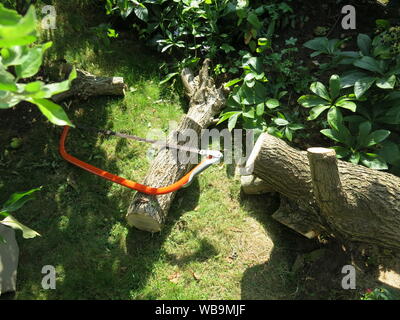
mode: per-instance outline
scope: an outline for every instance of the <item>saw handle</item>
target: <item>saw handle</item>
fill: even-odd
[[[142,193],[153,195],[158,195],[170,193],[178,190],[183,187],[192,180],[195,175],[204,170],[197,170],[198,168],[202,168],[205,162],[212,158],[212,156],[208,156],[201,162],[197,165],[189,172],[176,182],[168,186],[156,188],[144,185],[121,177],[113,174],[82,161],[71,155],[67,152],[65,148],[65,144],[68,134],[69,130],[69,126],[64,126],[60,140],[59,145],[59,151],[62,157],[67,161],[91,173],[99,176],[105,179],[121,185],[130,189],[138,191]]]

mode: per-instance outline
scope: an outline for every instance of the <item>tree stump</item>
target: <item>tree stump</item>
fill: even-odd
[[[221,88],[217,89],[212,78],[209,76],[208,71],[210,61],[206,58],[197,78],[187,67],[182,71],[181,76],[187,94],[190,99],[189,109],[187,115],[181,120],[176,131],[169,135],[167,141],[172,144],[183,144],[179,141],[177,133],[182,133],[189,129],[196,133],[199,138],[201,135],[201,131],[209,126],[213,121],[214,116],[220,112],[225,102],[225,98]],[[156,232],[160,231],[171,204],[175,196],[176,192],[166,194],[157,196],[144,194],[137,192],[134,196],[126,216],[128,224],[142,230],[152,232]],[[187,163],[177,163],[174,158],[173,154],[174,150],[163,149],[157,155],[145,177],[144,184],[155,187],[159,187],[169,185],[177,181],[193,168],[195,164]],[[190,141],[190,143],[185,143],[185,146],[194,147],[198,148],[199,144],[196,137],[196,141]]]

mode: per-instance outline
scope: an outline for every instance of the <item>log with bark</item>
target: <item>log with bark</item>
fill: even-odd
[[[200,137],[202,129],[206,128],[213,123],[213,118],[221,111],[225,101],[224,94],[222,88],[216,88],[213,79],[209,76],[208,71],[210,61],[206,59],[197,77],[196,78],[190,70],[186,68],[181,72],[181,78],[188,96],[190,100],[188,113],[183,117],[176,130],[169,135],[167,139],[168,143],[177,144],[182,144],[177,133],[185,132],[185,130],[192,130]],[[157,196],[144,194],[138,192],[134,196],[126,216],[128,224],[142,230],[152,232],[156,232],[160,231],[172,202],[175,196],[176,192],[166,194]],[[144,180],[144,184],[155,187],[159,187],[169,185],[175,182],[185,175],[195,165],[190,163],[180,163],[175,160],[173,154],[174,150],[162,149],[153,161],[151,166]],[[184,144],[187,146],[197,148],[200,145],[197,139]]]
[[[400,249],[400,178],[391,174],[338,160],[334,150],[323,148],[309,148],[306,152],[297,150],[289,146],[282,140],[264,133],[258,139],[246,164],[246,169],[256,177],[262,179],[269,188],[281,194],[281,207],[272,215],[275,219],[306,236],[312,238],[324,232],[345,241],[363,242],[389,248]]]
[[[57,103],[61,101],[69,99],[73,97],[85,100],[93,96],[124,96],[127,87],[122,77],[104,77],[96,76],[86,71],[77,68],[77,77],[72,82],[70,89],[52,97],[52,100]],[[66,78],[72,70],[72,66],[66,63],[57,67],[64,76]]]

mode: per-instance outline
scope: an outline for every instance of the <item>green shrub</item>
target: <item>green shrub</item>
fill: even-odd
[[[36,29],[37,21],[34,6],[30,7],[26,15],[23,17],[19,15],[13,10],[7,9],[0,3],[0,14],[1,18],[0,29],[0,109],[5,109],[13,107],[22,101],[26,101],[36,105],[45,116],[53,123],[57,125],[72,125],[63,109],[49,99],[54,95],[62,92],[68,90],[71,82],[76,76],[75,70],[72,71],[68,79],[62,82],[47,84],[41,81],[35,81],[33,78],[39,71],[42,64],[44,53],[52,44],[50,41],[42,45],[32,45],[37,39],[37,33]]]

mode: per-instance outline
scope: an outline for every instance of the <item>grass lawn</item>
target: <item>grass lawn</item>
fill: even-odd
[[[35,201],[30,202],[15,215],[19,220],[41,233],[41,237],[25,240],[18,234],[20,253],[17,292],[14,298],[22,299],[295,299],[297,282],[290,270],[296,256],[304,247],[306,240],[275,222],[270,216],[277,205],[276,201],[262,196],[245,197],[240,194],[240,182],[232,173],[232,168],[223,164],[214,166],[205,172],[187,189],[179,191],[171,209],[164,229],[160,233],[152,234],[128,227],[125,221],[125,215],[133,192],[90,174],[62,160],[57,151],[60,128],[51,125],[32,107],[22,106],[14,110],[2,111],[0,122],[0,204],[13,192],[43,186]],[[95,98],[85,102],[74,101],[67,110],[73,122],[101,128],[124,130],[143,136],[152,128],[167,130],[169,121],[179,121],[187,106],[175,95],[160,88],[158,68],[163,61],[155,54],[132,42],[117,40],[106,50],[95,53],[89,41],[63,47],[65,59],[88,71],[99,75],[122,76],[130,88],[125,98]],[[139,181],[143,178],[149,165],[145,155],[149,146],[130,141],[103,137],[72,129],[68,144],[69,151],[82,159],[116,174]],[[54,265],[57,271],[57,290],[44,290],[41,286],[43,265]],[[14,151],[8,144],[13,137],[23,138],[22,146]]]

